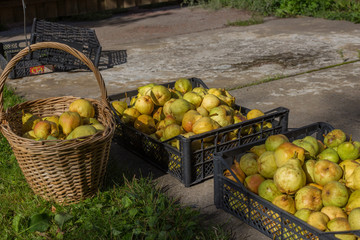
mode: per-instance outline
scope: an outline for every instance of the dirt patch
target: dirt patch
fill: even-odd
[[[271,55],[263,55],[265,56],[256,57],[250,61],[233,64],[231,64],[231,68],[236,68],[240,70],[246,70],[250,69],[254,67],[260,67],[264,65],[271,64],[275,64],[279,65],[283,68],[285,69],[303,65],[311,65],[317,60],[317,56],[320,54],[319,52],[303,53],[285,52],[287,53],[282,53]]]

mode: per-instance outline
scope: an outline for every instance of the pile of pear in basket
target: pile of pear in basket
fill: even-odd
[[[0,90],[1,94],[0,105],[1,115],[0,130],[9,143],[27,182],[35,193],[43,198],[65,204],[75,203],[96,194],[103,181],[109,156],[111,142],[115,129],[115,122],[107,98],[107,93],[103,79],[99,71],[84,54],[64,44],[53,42],[42,42],[26,47],[10,60],[0,77]],[[85,63],[94,74],[100,88],[101,95],[99,99],[84,98],[69,96],[56,97],[27,101],[9,108],[5,111],[3,105],[3,91],[5,82],[9,74],[19,61],[30,52],[48,48],[52,48],[62,50],[71,54]]]

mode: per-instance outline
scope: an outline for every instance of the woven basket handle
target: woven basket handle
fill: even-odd
[[[83,62],[94,74],[98,83],[101,92],[101,96],[104,101],[108,105],[107,97],[107,93],[104,81],[98,69],[94,65],[92,61],[81,52],[65,44],[54,42],[38,42],[40,43],[33,44],[28,47],[26,47],[19,52],[10,60],[0,76],[0,110],[1,110],[0,114],[4,113],[3,102],[3,89],[8,76],[18,62],[25,56],[31,52],[35,51],[40,49],[51,48],[62,50],[69,53]]]

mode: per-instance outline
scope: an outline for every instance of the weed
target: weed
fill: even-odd
[[[263,17],[259,16],[252,16],[250,19],[246,20],[241,20],[233,22],[230,22],[226,25],[231,26],[247,26],[251,25],[260,24],[264,22],[264,21]]]

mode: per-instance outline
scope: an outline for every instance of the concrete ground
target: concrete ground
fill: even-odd
[[[183,77],[199,77],[210,87],[227,87],[236,98],[236,103],[249,108],[257,108],[265,111],[282,106],[290,109],[289,128],[299,127],[318,121],[324,121],[353,135],[353,139],[360,139],[360,110],[359,106],[360,72],[360,29],[359,25],[343,21],[334,21],[304,17],[285,19],[267,18],[263,24],[241,27],[227,27],[226,23],[242,19],[248,19],[251,15],[246,12],[228,9],[215,12],[201,9],[179,8],[172,7],[120,15],[98,22],[82,22],[75,25],[89,27],[95,30],[104,49],[126,49],[129,62],[101,72],[110,95],[130,90],[150,82],[164,83]],[[141,170],[144,175],[152,174],[160,186],[168,186],[168,195],[179,198],[182,204],[198,207],[203,213],[210,215],[209,219],[217,223],[226,223],[233,233],[236,239],[269,239],[262,234],[221,210],[215,208],[213,201],[213,178],[200,184],[186,188],[174,178],[160,171],[114,143],[111,153],[111,161],[122,169],[136,171]],[[76,72],[72,73],[56,73],[6,81],[16,88],[16,92],[30,99],[67,95],[90,97],[100,96],[91,72]],[[20,28],[0,33],[0,41],[23,39]]]

